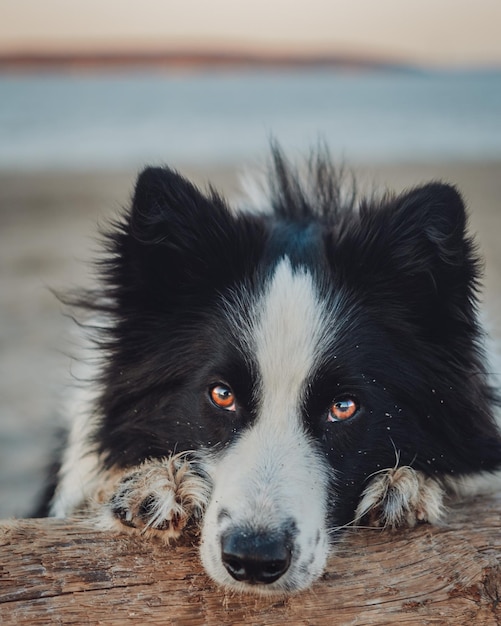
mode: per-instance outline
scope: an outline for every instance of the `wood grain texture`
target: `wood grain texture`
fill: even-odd
[[[169,548],[157,541],[98,531],[78,520],[14,520],[0,523],[0,624],[95,624],[230,625],[270,626],[279,625],[392,625],[462,624],[487,626],[501,624],[501,498],[483,498],[452,508],[445,524],[440,528],[427,525],[404,531],[359,530],[349,532],[331,556],[326,574],[310,590],[288,597],[241,595],[219,589],[205,575],[200,564],[195,540]]]

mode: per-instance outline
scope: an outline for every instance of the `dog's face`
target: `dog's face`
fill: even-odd
[[[329,545],[341,527],[355,521],[358,502],[373,476],[397,464],[410,466],[429,478],[491,469],[499,460],[499,447],[485,443],[494,439],[489,393],[478,349],[474,297],[476,262],[465,229],[464,207],[456,191],[446,185],[431,185],[387,201],[342,209],[324,188],[319,190],[320,210],[307,206],[306,196],[276,197],[274,214],[231,213],[217,196],[206,197],[179,176],[167,170],[147,170],[138,183],[132,213],[113,240],[115,254],[107,272],[115,322],[107,346],[110,365],[104,369],[101,409],[106,418],[99,435],[101,450],[109,466],[129,466],[176,451],[191,450],[212,491],[202,522],[201,556],[207,572],[220,584],[246,589],[251,587],[274,591],[293,591],[309,586],[324,570]]]

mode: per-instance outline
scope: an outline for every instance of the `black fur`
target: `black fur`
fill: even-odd
[[[139,176],[131,209],[108,234],[108,255],[102,265],[103,287],[90,306],[113,321],[103,329],[100,341],[105,355],[98,412],[104,417],[93,438],[106,466],[131,467],[148,458],[159,458],[176,451],[225,446],[253,421],[255,414],[255,369],[228,317],[221,316],[221,297],[229,308],[241,285],[258,292],[277,261],[286,254],[296,266],[307,266],[319,281],[324,297],[337,302],[340,325],[330,353],[310,383],[303,422],[338,475],[343,492],[332,520],[338,525],[351,520],[369,475],[395,464],[397,451],[401,462],[433,477],[468,475],[501,467],[501,441],[493,418],[497,401],[486,372],[482,332],[476,319],[480,264],[476,249],[468,233],[465,206],[455,187],[435,182],[397,196],[357,201],[351,190],[343,201],[341,180],[325,154],[311,159],[306,180],[274,149],[270,178],[271,214],[232,212],[216,192],[203,193],[172,169],[148,168]],[[207,385],[225,376],[240,400],[241,411],[229,420],[207,402]],[[360,407],[356,419],[328,424],[324,417],[334,397],[348,393],[357,397]]]

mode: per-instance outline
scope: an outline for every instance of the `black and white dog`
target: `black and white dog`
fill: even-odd
[[[305,172],[295,169],[276,148],[272,156],[266,206],[233,210],[212,188],[205,194],[172,169],[148,168],[139,176],[131,209],[110,230],[100,293],[85,295],[81,302],[93,311],[98,322],[99,371],[89,388],[80,391],[71,410],[73,423],[48,511],[57,517],[80,512],[98,519],[102,527],[125,529],[170,540],[178,538],[191,520],[201,525],[201,558],[208,574],[219,584],[244,591],[293,592],[307,587],[323,573],[329,548],[345,526],[360,523],[393,527],[440,520],[447,494],[458,490],[474,476],[487,476],[501,467],[501,439],[495,423],[496,396],[487,373],[477,312],[478,259],[466,229],[465,209],[459,193],[451,186],[434,182],[398,196],[361,200],[343,193],[337,172],[323,152],[311,159]]]

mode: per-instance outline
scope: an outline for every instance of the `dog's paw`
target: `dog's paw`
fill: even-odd
[[[437,523],[444,513],[444,491],[437,481],[410,467],[404,466],[386,470],[377,474],[372,480],[363,493],[356,512],[356,519],[358,524],[366,523],[371,526],[395,528],[405,526],[413,527],[417,522]]]
[[[165,459],[145,461],[142,465],[125,471],[117,478],[111,495],[101,499],[100,525],[109,528],[125,528],[132,529],[144,535],[156,535],[167,541],[177,539],[190,519],[195,519],[200,516],[208,501],[208,491],[207,482],[196,472],[184,455],[176,455]]]

